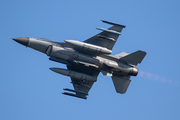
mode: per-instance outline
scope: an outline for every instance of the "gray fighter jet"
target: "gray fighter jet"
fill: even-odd
[[[27,47],[29,47],[46,54],[49,58],[49,60],[65,64],[67,67],[67,69],[57,68],[50,68],[50,70],[63,75],[71,77],[71,82],[73,85],[74,89],[70,89],[66,88],[62,90],[68,91],[70,92],[65,92],[61,94],[63,94],[80,98],[87,99],[87,95],[93,84],[93,83],[97,81],[97,77],[100,72],[104,75],[111,76],[117,93],[121,93],[121,94],[125,93],[131,81],[129,76],[137,76],[139,70],[136,68],[137,64],[141,63],[146,54],[146,52],[140,50],[130,54],[126,52],[123,52],[116,55],[111,55],[112,49],[118,38],[121,33],[122,29],[126,27],[126,26],[102,20],[102,22],[112,25],[109,29],[97,28],[99,30],[103,30],[100,33],[82,42],[74,40],[67,40],[63,43],[59,42],[55,42],[43,39],[39,39],[27,37],[11,38],[15,41]]]

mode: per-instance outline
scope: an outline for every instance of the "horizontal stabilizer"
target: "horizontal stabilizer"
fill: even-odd
[[[125,94],[124,93],[126,92],[129,85],[131,81],[129,78],[129,77],[114,76],[113,76],[112,75],[112,79],[117,93]]]
[[[137,51],[133,53],[127,55],[119,59],[122,60],[126,61],[126,62],[131,64],[136,65],[139,63],[141,63],[141,62],[145,56],[146,54],[146,52],[140,50],[138,51]]]
[[[63,93],[62,94],[71,96],[84,99],[87,99],[87,97],[78,96],[78,95],[70,93],[65,92]]]

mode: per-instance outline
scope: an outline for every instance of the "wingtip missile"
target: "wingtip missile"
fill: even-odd
[[[89,95],[86,93],[82,92],[70,89],[66,88],[62,89],[64,90],[77,93],[84,95]]]
[[[104,20],[101,19],[102,22],[112,25],[115,25],[120,26],[124,28],[127,26],[123,25],[111,22]]]
[[[65,92],[61,94],[68,95],[74,97],[85,99],[87,99],[87,97],[82,97],[75,94]]]

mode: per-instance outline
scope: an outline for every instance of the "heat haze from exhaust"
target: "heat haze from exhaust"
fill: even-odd
[[[148,72],[140,71],[139,72],[139,76],[149,79],[161,82],[165,83],[174,84],[178,84],[178,83],[172,80],[165,77],[153,74]]]

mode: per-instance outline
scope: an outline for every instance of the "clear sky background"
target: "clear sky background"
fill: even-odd
[[[0,60],[0,120],[101,120],[180,120],[180,81],[179,77],[180,73],[180,0],[68,0],[0,0],[0,7]],[[147,52],[147,56],[138,67],[140,71],[137,77],[131,77],[132,81],[126,93],[123,95],[116,93],[111,77],[104,76],[100,73],[98,80],[93,86],[90,92],[87,100],[80,99],[63,95],[63,88],[73,88],[69,77],[57,74],[49,70],[50,67],[66,68],[66,66],[61,64],[50,61],[46,55],[21,45],[8,38],[9,37],[25,37],[46,38],[53,41],[62,42],[67,39],[83,41],[100,32],[94,28],[99,27],[107,28],[111,26],[99,21],[102,19],[118,23],[126,26],[113,49],[113,55],[123,52],[127,52],[131,53],[139,50],[143,50]]]

